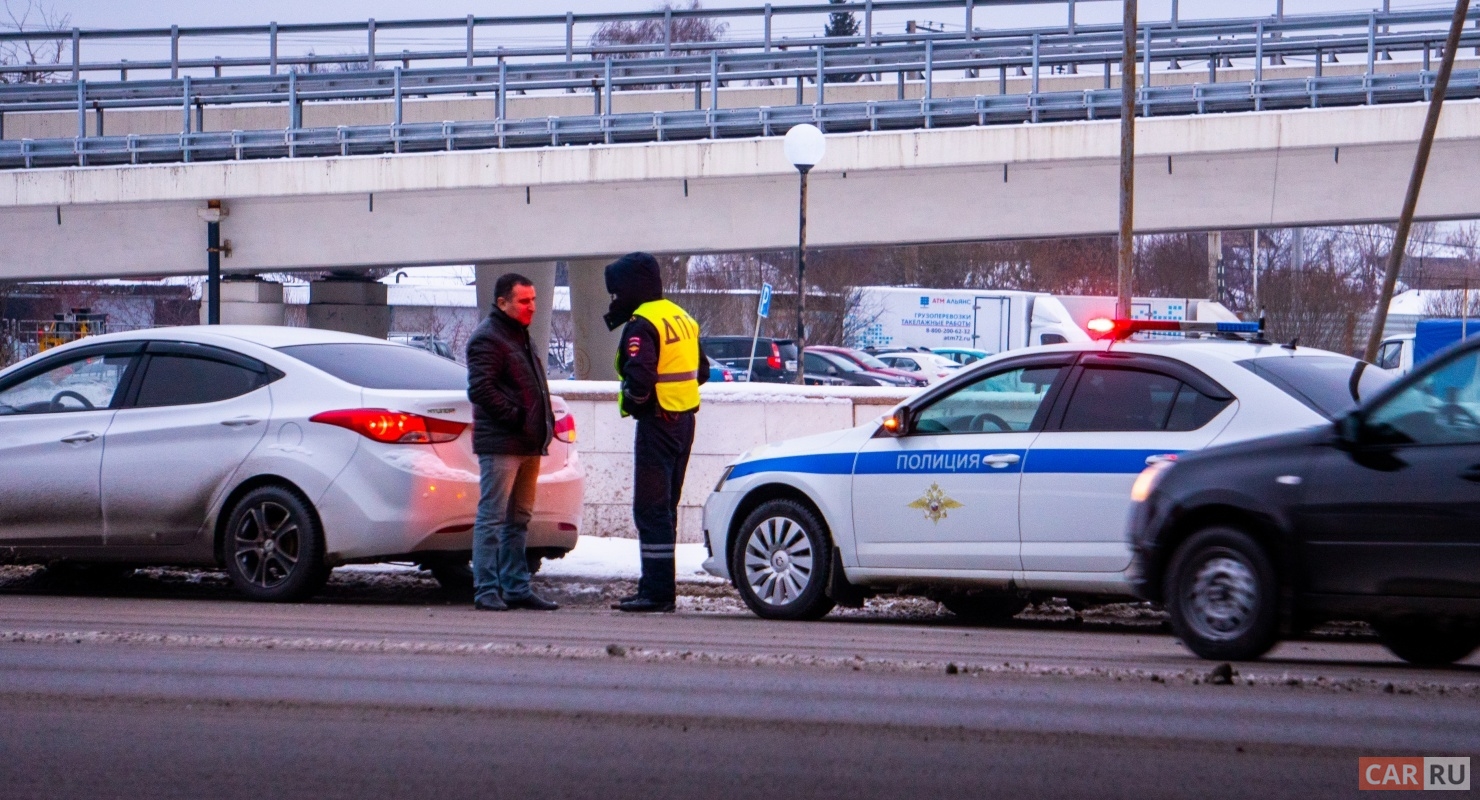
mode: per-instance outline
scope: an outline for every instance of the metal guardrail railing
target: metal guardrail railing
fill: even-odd
[[[1044,29],[898,35],[824,38],[775,42],[668,43],[668,53],[638,59],[607,52],[598,59],[577,61],[572,56],[601,54],[572,49],[569,61],[515,61],[505,53],[495,63],[326,73],[275,73],[242,76],[10,85],[0,86],[0,116],[15,111],[76,111],[78,128],[74,138],[0,141],[0,168],[283,157],[771,135],[804,121],[840,131],[1118,117],[1112,69],[1121,56],[1119,27],[1075,25],[1072,15],[1067,26]],[[1142,26],[1140,55],[1145,66],[1137,109],[1147,116],[1426,100],[1434,83],[1429,58],[1445,36],[1446,11],[1406,11],[1187,22],[1173,20]],[[405,123],[402,104],[407,97],[491,96],[497,101],[494,120]],[[305,128],[303,104],[345,100],[390,100],[395,111],[390,125]],[[174,108],[181,114],[179,133],[120,136],[88,135],[88,114],[100,121],[107,109]],[[206,107],[278,103],[287,111],[282,129],[208,132],[201,130]],[[511,94],[591,92],[592,114],[530,119],[508,118],[506,101]],[[694,89],[694,111],[613,113],[613,93],[656,85]],[[721,86],[795,84],[796,104],[761,108],[719,108]],[[826,90],[843,80],[885,81],[894,79],[896,99],[854,103],[828,103]],[[974,77],[997,72],[998,94],[936,98],[934,84],[943,75]],[[1081,91],[1044,90],[1044,72],[1103,75],[1102,89]],[[1205,62],[1207,81],[1184,85],[1152,85],[1153,64],[1171,70]],[[852,3],[872,15],[881,9],[963,7],[986,6],[987,0]],[[1265,64],[1309,59],[1310,76],[1265,78]],[[1324,75],[1325,64],[1355,54],[1366,64],[1361,75]],[[1250,64],[1254,79],[1230,84],[1217,80],[1236,59]],[[1475,73],[1461,70],[1450,89],[1456,97],[1476,96]],[[1416,71],[1379,73],[1379,62],[1396,57],[1414,59]],[[698,13],[677,10],[633,15],[589,15],[593,19],[665,18]],[[1028,77],[1029,92],[1007,95],[1009,71]],[[923,98],[905,99],[906,81],[920,85]],[[674,56],[673,51],[701,46],[727,48]],[[1466,47],[1480,46],[1480,28],[1463,39]],[[723,13],[783,13],[768,7]],[[788,8],[834,11],[842,5]],[[808,80],[813,96],[803,102]]]

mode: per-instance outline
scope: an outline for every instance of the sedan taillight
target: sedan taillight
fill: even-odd
[[[323,412],[310,417],[310,421],[342,427],[378,442],[391,443],[420,444],[448,442],[457,439],[466,428],[467,424],[385,409],[348,409]]]
[[[570,443],[575,443],[577,439],[576,424],[574,416],[568,413],[566,415],[556,420],[554,431],[555,438],[563,442]]]

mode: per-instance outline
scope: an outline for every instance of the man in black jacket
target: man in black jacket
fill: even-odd
[[[467,345],[469,384],[468,395],[473,404],[474,446],[481,467],[480,496],[474,527],[473,549],[474,605],[479,610],[505,610],[512,608],[555,610],[559,606],[532,594],[525,550],[527,528],[535,502],[540,463],[554,434],[554,420],[544,368],[532,347],[528,331],[536,306],[535,288],[528,278],[509,272],[495,282],[495,308],[474,331]]]
[[[623,599],[615,608],[628,612],[672,612],[675,607],[675,548],[677,532],[677,511],[695,431],[695,415],[700,404],[698,386],[708,380],[707,361],[699,344],[699,325],[682,308],[663,298],[661,273],[655,257],[641,252],[626,255],[606,267],[605,281],[612,300],[605,320],[610,329],[625,325],[615,363],[622,384],[618,402],[621,414],[635,417],[633,514],[640,541],[641,575],[636,594]]]

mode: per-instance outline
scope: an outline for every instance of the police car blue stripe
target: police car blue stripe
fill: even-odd
[[[1021,461],[996,467],[984,460],[986,456],[1011,454],[1022,458],[1026,451],[993,449],[989,450],[936,450],[885,452],[861,452],[854,470],[855,474],[948,474],[971,473],[1008,473],[1020,471]]]
[[[1010,474],[1015,472],[1085,474],[1135,474],[1145,469],[1148,456],[1167,454],[1168,450],[1090,449],[1035,449],[1031,451],[989,449],[985,450],[929,450],[898,452],[865,452],[856,455],[851,453],[832,453],[781,457],[748,461],[735,465],[729,477],[736,478],[766,472],[787,472],[803,474]],[[996,468],[983,460],[986,455],[1013,454],[1023,458],[1019,463]]]
[[[1031,450],[1024,466],[1024,471],[1029,473],[1114,474],[1137,474],[1147,467],[1146,459],[1150,456],[1168,454],[1169,450],[1087,449],[1035,449]]]
[[[764,472],[788,472],[814,474],[851,474],[855,457],[854,453],[821,454],[759,459],[736,464],[730,475],[732,479]]]

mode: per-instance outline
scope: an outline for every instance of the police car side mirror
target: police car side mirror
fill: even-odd
[[[911,413],[909,406],[901,406],[892,414],[886,417],[882,423],[881,432],[885,435],[897,437],[903,436],[909,433]]]

